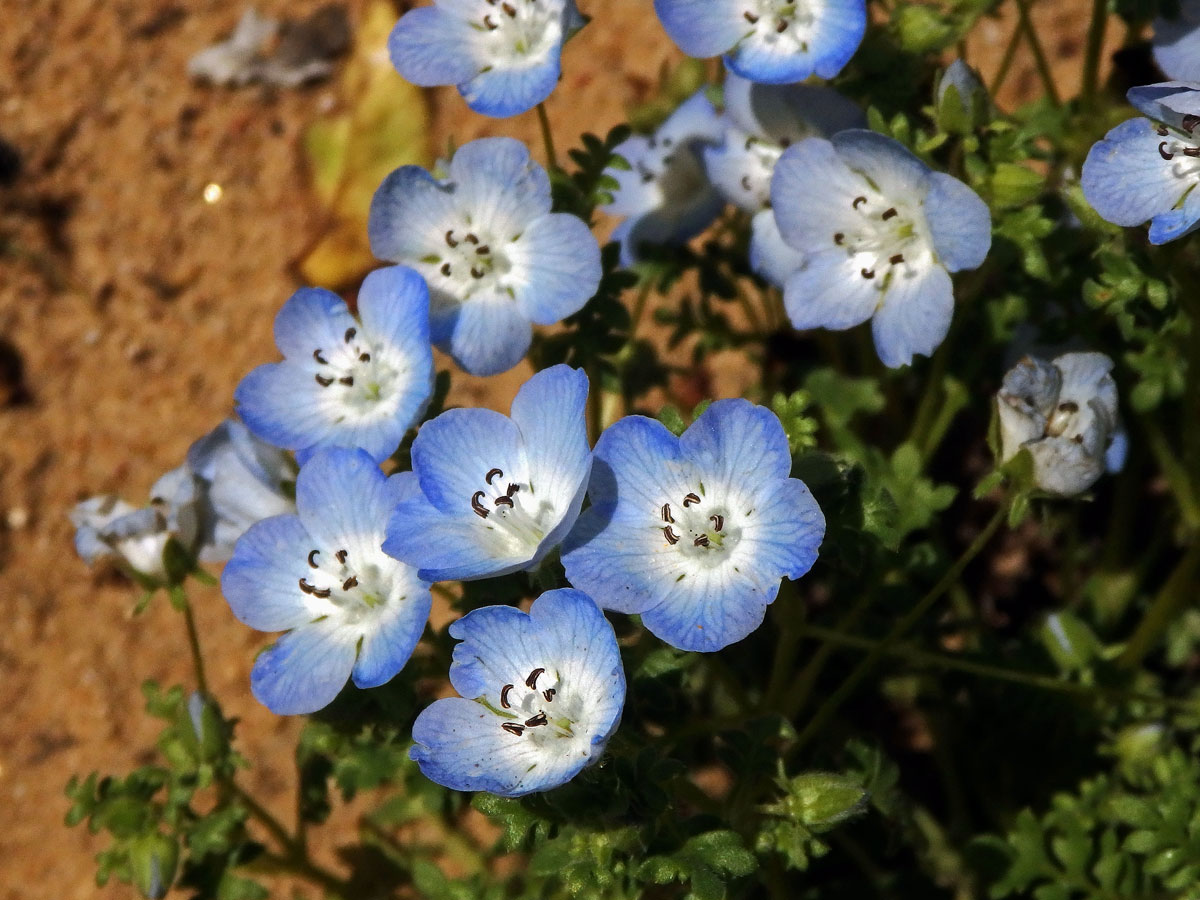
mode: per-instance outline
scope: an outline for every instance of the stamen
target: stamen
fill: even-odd
[[[340,383],[346,386],[353,386],[354,382],[353,376],[346,376],[338,379],[339,383]]]
[[[525,726],[510,722],[505,722],[501,724],[502,729],[516,736],[522,736]]]
[[[758,16],[748,11],[744,12],[744,18],[751,24],[756,24],[759,20]]]
[[[897,253],[890,257],[889,258],[889,264],[896,265],[904,262],[904,257],[902,253]]]
[[[1156,128],[1156,131],[1159,136],[1166,137],[1169,135],[1169,131],[1166,126],[1161,125]]]
[[[1200,147],[1191,147],[1187,148],[1183,148],[1184,155],[1193,158],[1200,157]]]
[[[504,12],[512,18],[515,18],[517,12],[515,8],[511,5],[505,1],[501,6]]]
[[[498,27],[491,19],[490,15],[484,15],[483,22],[489,31],[495,31]]]
[[[451,264],[447,262],[441,266],[440,271],[443,276],[450,277],[452,270]]]
[[[307,560],[310,567],[314,568],[318,568],[318,565],[315,561],[315,557],[319,554],[319,550],[315,549],[308,554]]]
[[[323,365],[327,365],[328,361],[323,357],[319,348],[313,351],[313,356],[314,360]]]
[[[1079,407],[1075,402],[1067,401],[1062,403],[1058,406],[1058,410],[1065,413],[1070,413],[1072,414],[1078,412]]]
[[[1183,115],[1182,124],[1182,129],[1191,135],[1199,124],[1200,126],[1200,116],[1192,114]]]
[[[507,495],[496,497],[494,501],[494,506],[506,506],[510,508],[514,508],[514,501]]]
[[[686,509],[691,505],[700,503],[701,499],[697,494],[689,492],[684,498],[683,505]]]
[[[674,545],[679,542],[679,538],[673,531],[669,524],[662,529],[666,539],[670,545]]]
[[[867,198],[864,196],[858,196],[853,200],[852,205],[853,209],[858,209],[861,205],[867,202]]]
[[[845,237],[844,233],[839,232],[834,234],[833,239],[835,244],[839,246],[843,244]]]
[[[863,268],[860,273],[864,279],[873,279],[875,276],[875,271]]]
[[[452,248],[458,247],[459,241],[453,238],[453,228],[445,233],[445,240],[448,245]]]
[[[1158,150],[1159,154],[1163,159],[1168,161],[1173,159],[1174,154],[1166,150],[1167,142],[1165,141],[1159,143]]]
[[[473,233],[468,233],[465,240],[473,244],[479,244],[479,238]]]
[[[710,544],[710,538],[706,535],[701,535],[694,540],[694,546],[703,547],[708,547]]]
[[[748,175],[744,175],[740,182],[742,187],[744,191],[751,192],[752,188],[749,177]]]
[[[348,343],[356,336],[357,332],[356,328],[351,327],[346,330],[344,337],[344,342]]]
[[[552,688],[548,688],[542,692],[543,696],[547,702],[552,702],[554,697],[556,694],[556,689]]]
[[[480,270],[472,267],[470,271],[473,278],[478,279],[483,278],[486,273],[484,270]]]
[[[359,582],[357,576],[352,576],[342,583],[342,590],[347,591],[359,585]]]
[[[365,352],[359,355],[359,362],[370,362],[371,358],[370,353]]]
[[[480,498],[485,497],[485,492],[481,490],[472,495],[471,504],[474,512],[482,518],[486,519],[490,512],[482,504]]]
[[[776,31],[781,34],[785,32],[788,27],[788,20],[780,19],[776,27]]]
[[[331,596],[332,590],[327,588],[323,589],[319,589],[311,585],[303,577],[299,581],[299,586],[302,591],[306,593],[323,599]]]
[[[319,374],[315,374],[315,381],[323,387],[328,387],[333,383],[334,379],[331,377],[325,377]]]
[[[546,671],[544,668],[539,667],[534,669],[525,680],[525,685],[532,690],[536,690],[536,684],[538,677]]]
[[[499,468],[491,468],[485,476],[485,482],[491,486],[493,477],[503,477],[503,471]]]
[[[721,532],[723,529],[724,520],[722,515],[710,516],[709,520],[713,523],[716,531]]]
[[[501,706],[506,709],[512,708],[508,700],[508,695],[510,691],[514,689],[515,685],[511,684],[507,684],[503,686],[500,697]]]
[[[476,254],[482,256],[487,255],[490,251],[490,247],[487,245],[483,245],[476,248]]]
[[[669,523],[674,523],[675,521],[671,513],[669,504],[664,504],[661,511],[661,516],[663,521]]]
[[[516,494],[520,490],[520,485],[515,483],[510,483],[507,488],[505,496],[510,498]]]
[[[543,726],[548,723],[548,718],[544,710],[534,716],[528,719],[524,723],[526,727],[534,727]]]
[[[899,214],[895,208],[889,208],[883,213],[881,217],[884,222],[894,217]]]
[[[338,560],[339,564],[344,565],[348,556],[348,552],[344,549],[340,549],[335,555],[336,559]]]

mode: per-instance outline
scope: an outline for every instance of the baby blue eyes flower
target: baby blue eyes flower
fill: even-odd
[[[399,20],[389,39],[389,51],[393,65],[405,79],[420,86],[455,85],[472,110],[493,117],[512,117],[537,105],[549,96],[559,80],[562,44],[586,23],[572,0],[436,0],[433,6],[412,9]]]
[[[451,625],[449,635],[463,642],[455,647],[449,678],[460,697],[440,699],[423,711],[414,722],[412,756],[428,779],[461,792],[481,790],[511,798],[560,786],[598,759],[620,721],[627,686],[614,631],[592,599],[575,589],[550,590],[535,600],[528,615],[506,605],[477,609]]]
[[[429,339],[427,288],[418,273],[401,267],[391,267],[371,272],[362,284],[358,300],[359,319],[354,319],[341,297],[322,289],[301,289],[288,300],[275,319],[275,341],[285,358],[283,362],[258,366],[241,381],[234,394],[240,415],[254,434],[274,445],[294,450],[301,464],[318,448],[332,446],[361,448],[379,462],[395,451],[407,430],[420,418],[433,389],[433,365]]]
[[[704,145],[716,144],[721,138],[723,128],[719,115],[702,91],[683,103],[651,136],[635,135],[618,146],[615,152],[629,163],[630,169],[610,169],[606,171],[619,183],[612,203],[602,207],[602,211],[625,218],[613,232],[612,239],[621,243],[621,263],[627,266],[638,260],[643,245],[675,245],[683,243],[700,233],[712,223],[723,207],[723,199],[706,175],[701,154]]]
[[[388,175],[372,200],[368,228],[372,249],[377,257],[411,266],[424,276],[430,291],[430,338],[470,374],[491,375],[510,369],[524,357],[532,338],[531,323],[550,325],[580,310],[594,294],[601,278],[600,247],[585,222],[570,214],[551,213],[550,179],[520,142],[507,138],[487,138],[462,145],[451,160],[447,180],[440,182],[419,166],[404,166]]]
[[[779,84],[802,81],[814,74],[827,79],[836,76],[855,53],[864,35],[867,20],[865,0],[654,0],[655,10],[669,36],[686,54],[701,58],[725,54],[728,67],[740,76],[754,81]]]
[[[238,542],[221,578],[222,590],[235,616],[254,630],[288,632],[257,657],[250,679],[254,696],[276,714],[310,713],[329,705],[350,677],[359,688],[375,687],[389,681],[405,665],[423,631],[432,604],[429,589],[414,570],[380,551],[390,510],[406,497],[411,484],[400,477],[386,478],[368,453],[360,450],[329,448],[316,451],[300,470],[296,485],[297,514],[266,518],[249,529]]]
[[[1190,82],[1200,82],[1200,0],[1183,0],[1179,5],[1179,16],[1173,19],[1159,18],[1154,20],[1153,56],[1160,69],[1172,80]]]
[[[644,626],[664,641],[683,650],[716,651],[745,637],[759,627],[783,577],[798,579],[812,567],[825,531],[824,516],[803,481],[789,477],[791,458],[783,426],[771,412],[741,399],[715,401],[678,439],[657,421],[638,416],[623,418],[605,431],[595,447],[595,465],[589,489],[592,503],[565,542],[563,560],[569,581],[607,609],[641,615]]]
[[[423,425],[412,445],[412,472],[396,476],[414,487],[395,510],[388,525],[384,551],[418,569],[425,581],[467,580],[506,574],[536,566],[566,535],[579,514],[591,466],[584,414],[589,382],[583,372],[559,364],[535,374],[520,390],[513,402],[511,419],[488,409],[454,409]]]
[[[915,354],[930,355],[946,335],[953,312],[953,288],[949,273],[979,267],[991,246],[991,219],[986,205],[968,186],[950,176],[932,171],[898,142],[866,130],[846,130],[827,140],[812,137],[788,148],[777,164],[771,190],[772,203],[783,239],[806,256],[805,265],[788,278],[784,293],[785,308],[795,328],[849,329],[870,319],[879,358],[891,368],[910,363]]]
[[[1195,133],[1200,122],[1200,87],[1188,83],[1169,82],[1131,89],[1127,96],[1131,103],[1148,118],[1131,119],[1115,127],[1090,150],[1082,171],[1081,184],[1086,198],[1101,217],[1120,226],[1135,226],[1150,220],[1149,241],[1159,245],[1188,234],[1200,225],[1200,191],[1194,190],[1200,182],[1200,135]]]
[[[1024,448],[1033,456],[1035,485],[1050,493],[1071,497],[1090,488],[1105,471],[1116,472],[1123,467],[1128,443],[1119,418],[1117,387],[1110,373],[1113,361],[1104,354],[1075,352],[1061,355],[1050,362],[1025,356],[1005,377],[996,400],[1000,429],[1001,463],[1011,459]]]

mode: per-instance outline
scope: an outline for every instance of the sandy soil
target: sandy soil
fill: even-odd
[[[0,192],[0,608],[0,899],[130,897],[128,887],[94,888],[92,856],[103,844],[80,829],[64,830],[62,787],[71,772],[122,772],[146,760],[157,726],[142,715],[141,680],[191,684],[181,624],[164,602],[133,621],[134,588],[117,576],[91,573],[74,555],[66,512],[79,498],[110,490],[137,502],[160,473],[178,463],[190,441],[230,413],[233,386],[250,367],[276,357],[270,334],[273,313],[297,286],[290,265],[320,223],[296,141],[304,126],[335,100],[329,86],[285,92],[193,86],[184,74],[188,57],[229,30],[242,11],[242,0],[33,0],[0,0],[0,135],[23,154],[23,174]],[[561,136],[608,128],[649,91],[663,62],[677,57],[654,19],[649,0],[583,0],[580,5],[598,21],[566,49],[564,81],[548,106]],[[246,785],[290,818],[290,747],[299,723],[270,716],[248,695],[248,670],[262,637],[235,622],[214,587],[194,596],[215,691],[240,725],[242,749],[256,763]],[[435,90],[435,145],[504,133],[536,142],[533,117],[501,122],[470,115],[453,90]],[[1049,46],[1065,93],[1077,85],[1086,2],[1057,0],[1036,11],[1039,24],[1057,36]],[[453,402],[504,407],[526,370],[486,381],[457,376]],[[972,46],[973,62],[992,69],[1014,23],[986,22]],[[330,848],[348,835],[354,811],[345,811],[316,837],[323,860],[333,864]],[[1034,69],[1022,50],[1009,82],[1007,98],[1034,88]],[[300,15],[319,5],[315,0],[261,0],[264,13]],[[209,183],[223,187],[219,203],[204,202]],[[357,20],[366,3],[355,0],[348,7]]]

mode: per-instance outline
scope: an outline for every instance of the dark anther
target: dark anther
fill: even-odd
[[[307,583],[306,579],[300,578],[299,583],[300,589],[307,594],[321,598],[327,598],[331,596],[332,590],[327,588],[323,589],[318,589]]]
[[[486,245],[482,245],[477,247],[475,252],[478,255],[484,256],[490,253],[490,246]]]
[[[698,504],[702,499],[694,493],[688,493],[684,498],[683,505],[686,509],[691,505]]]
[[[674,545],[679,542],[679,537],[674,533],[669,524],[662,529],[666,539],[670,545]]]
[[[874,270],[863,268],[860,273],[863,278],[868,280],[874,278],[875,274]]]
[[[710,542],[708,535],[701,535],[694,540],[694,546],[703,547],[709,546]]]
[[[1067,401],[1062,403],[1058,407],[1058,411],[1071,414],[1078,412],[1079,407],[1075,402]]]
[[[318,565],[315,560],[316,556],[319,554],[319,550],[313,549],[308,555],[307,560],[310,567],[314,568],[318,568]]]
[[[751,24],[756,24],[759,20],[758,16],[748,11],[744,12],[745,19]]]
[[[479,238],[473,233],[467,233],[465,240],[473,244],[479,244]]]
[[[451,274],[452,268],[450,263],[448,262],[442,265],[440,269],[441,275],[449,277]]]
[[[1184,155],[1193,158],[1200,157],[1200,147],[1191,147],[1187,148],[1183,148]]]
[[[485,476],[485,482],[490,485],[492,484],[492,479],[495,477],[503,477],[503,471],[499,468],[491,468]]]
[[[674,523],[675,521],[671,513],[669,504],[664,504],[661,510],[661,516],[663,521],[669,523]]]
[[[1072,438],[1073,442],[1079,444],[1083,444],[1083,434],[1077,434]]]
[[[755,137],[751,136],[746,139],[744,150],[750,151],[752,147],[755,142]]]
[[[548,688],[542,692],[543,696],[547,702],[552,702],[554,697],[556,693],[556,689],[552,688]]]
[[[1173,159],[1173,154],[1166,150],[1167,142],[1165,141],[1159,143],[1158,150],[1161,157],[1165,160],[1169,160]]]
[[[654,181],[655,177],[652,173],[648,172],[644,172],[642,175],[641,180],[643,184],[648,184]]]
[[[1162,137],[1166,137],[1170,134],[1166,126],[1161,125],[1156,128],[1157,134]]]
[[[495,506],[506,506],[510,508],[514,508],[514,501],[509,496],[506,495],[495,498],[494,503]]]
[[[544,710],[534,716],[528,719],[524,723],[526,727],[534,727],[543,726],[548,723],[548,718]]]
[[[299,581],[299,586],[302,591],[307,594],[311,594],[315,589],[302,577]]]
[[[505,496],[509,498],[513,497],[517,493],[519,492],[520,488],[519,484],[514,483],[510,483],[507,488]]]
[[[710,521],[713,523],[715,530],[719,532],[723,530],[724,519],[722,515],[714,515],[710,517]]]
[[[359,362],[370,362],[371,358],[370,353],[365,352],[359,355]]]
[[[904,262],[904,256],[900,252],[889,257],[889,263],[892,265],[896,265]]]
[[[314,360],[323,365],[327,365],[328,362],[321,354],[320,348],[313,351],[313,356]]]
[[[448,245],[452,248],[457,247],[459,242],[453,238],[453,228],[445,233],[445,240]]]
[[[354,587],[358,586],[359,582],[356,576],[351,576],[342,583],[342,591],[348,591]]]
[[[1192,114],[1183,115],[1182,122],[1182,128],[1189,134],[1193,133],[1197,126],[1200,125],[1200,116]]]
[[[482,279],[486,273],[484,270],[477,269],[473,266],[470,271],[472,276],[476,279]]]
[[[785,32],[788,27],[788,20],[780,19],[776,27],[776,31],[781,34]]]
[[[339,383],[340,383],[346,386],[353,386],[354,382],[353,376],[345,376],[338,379]]]
[[[488,517],[489,511],[482,504],[480,498],[485,497],[485,492],[481,490],[476,492],[472,497],[471,504],[473,509],[476,514],[485,519]]]
[[[673,139],[668,136],[662,138],[661,141],[664,147],[669,148],[673,145]]]
[[[524,726],[515,723],[505,722],[501,726],[504,730],[517,736],[521,736],[524,730]]]
[[[853,209],[858,209],[860,205],[861,205],[867,202],[867,198],[864,196],[858,196],[853,200],[852,205]]]
[[[844,233],[839,232],[834,234],[833,239],[835,244],[839,246],[843,244],[845,237]]]
[[[503,686],[500,697],[501,706],[506,709],[512,708],[508,700],[508,693],[516,687],[512,684],[507,684]]]
[[[508,16],[515,18],[517,10],[513,6],[506,2],[501,5],[503,10]]]
[[[340,549],[335,555],[336,559],[338,560],[339,564],[344,565],[348,556],[348,552],[344,549]]]
[[[328,387],[333,383],[334,379],[331,377],[325,377],[319,374],[315,374],[315,380],[323,387]]]
[[[525,685],[532,690],[536,690],[536,683],[539,676],[545,672],[544,668],[539,667],[531,671],[529,675],[525,680]]]
[[[889,208],[883,213],[881,217],[884,222],[894,217],[899,214],[895,208]]]
[[[483,19],[484,25],[490,30],[495,30],[498,26],[492,21],[490,16],[485,15]]]
[[[348,343],[356,336],[357,332],[356,328],[351,327],[346,330],[344,337],[344,342]]]

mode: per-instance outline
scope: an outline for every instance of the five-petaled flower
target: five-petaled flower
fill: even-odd
[[[483,790],[511,798],[560,786],[598,758],[619,723],[625,698],[625,677],[613,629],[588,595],[569,589],[547,591],[535,600],[528,615],[510,606],[490,606],[473,611],[451,625],[448,633],[463,642],[455,647],[449,678],[460,697],[439,699],[421,713],[414,723],[411,756],[430,780],[459,791]]]
[[[1181,237],[1200,227],[1200,140],[1200,87],[1189,83],[1169,82],[1130,89],[1127,96],[1131,103],[1148,118],[1130,119],[1112,129],[1092,147],[1082,169],[1081,184],[1088,201],[1104,219],[1121,226],[1136,226],[1150,220],[1149,241],[1158,245]]]
[[[245,377],[234,392],[239,412],[251,431],[272,444],[295,451],[301,464],[318,448],[335,446],[363,449],[377,462],[394,453],[409,428],[420,418],[433,389],[433,361],[429,342],[428,291],[418,272],[401,267],[388,267],[368,274],[358,295],[358,320],[353,317],[342,299],[328,290],[309,288],[297,291],[277,314],[274,329],[276,344],[285,357],[282,362],[258,366]]]
[[[702,232],[717,217],[723,206],[723,199],[706,174],[701,153],[705,146],[717,144],[722,134],[722,121],[702,90],[680,105],[659,127],[653,135],[634,135],[618,146],[615,152],[629,164],[629,168],[611,168],[606,171],[618,184],[611,203],[602,207],[604,212],[625,218],[613,231],[612,239],[621,243],[621,263],[628,266],[641,257],[644,245],[675,245],[683,243]]]
[[[551,212],[550,181],[522,143],[509,138],[485,138],[462,145],[449,163],[448,179],[440,182],[419,166],[402,166],[387,177],[372,199],[368,227],[372,251],[380,258],[410,265],[422,273],[430,287],[430,339],[448,352],[463,369],[478,376],[499,373],[515,366],[527,352],[532,336],[531,323],[550,325],[580,310],[596,291],[601,277],[600,249],[587,224],[574,215]]]
[[[424,629],[431,605],[430,590],[413,569],[381,552],[388,515],[413,486],[400,477],[386,478],[369,454],[361,450],[328,448],[316,451],[301,468],[296,481],[297,514],[272,517],[255,524],[239,540],[220,580],[224,594],[237,619],[256,630],[288,632],[256,658],[251,677],[252,692],[266,706],[277,714],[311,713],[330,704],[350,677],[359,688],[375,687],[389,681],[405,665]]]
[[[987,206],[967,185],[948,175],[933,171],[895,140],[870,131],[850,129],[829,139],[809,138],[789,147],[777,163],[771,189],[772,204],[783,238],[806,256],[804,265],[786,280],[784,299],[787,312],[795,328],[848,329],[871,319],[879,359],[892,368],[910,363],[915,354],[929,355],[944,339],[953,314],[953,286],[948,273],[980,266],[991,245],[991,221]]]
[[[419,86],[455,85],[472,110],[492,117],[509,117],[524,112],[549,97],[560,78],[562,44],[586,23],[573,0],[435,0],[435,5],[411,10],[399,20],[388,41],[392,63],[404,78]]]
[[[996,399],[1002,462],[1010,460],[1025,448],[1033,456],[1035,485],[1050,493],[1069,497],[1087,490],[1105,471],[1118,472],[1123,466],[1128,442],[1120,422],[1116,384],[1110,374],[1113,362],[1106,355],[1093,352],[1074,352],[1061,355],[1049,363],[1027,356],[1007,373]]]
[[[669,36],[686,53],[697,58],[725,54],[728,67],[743,78],[766,83],[792,83],[802,81],[814,74],[827,79],[836,76],[855,53],[864,36],[867,18],[865,0],[654,0],[655,10]]]
[[[418,569],[425,581],[466,580],[495,576],[535,567],[564,538],[578,516],[586,490],[591,461],[584,415],[589,383],[583,372],[558,364],[534,375],[519,391],[512,405],[512,418],[488,409],[449,410],[423,426],[412,444],[412,472],[395,476],[414,486],[390,517],[384,551]]]
[[[597,443],[589,494],[593,505],[583,514],[564,545],[563,561],[570,583],[589,594],[604,608],[642,616],[643,625],[667,643],[684,650],[714,651],[742,639],[759,627],[784,578],[798,579],[814,565],[825,528],[824,516],[803,481],[789,477],[791,457],[783,426],[772,412],[741,399],[717,400],[677,439],[658,421],[638,416],[625,417],[606,430]]]

